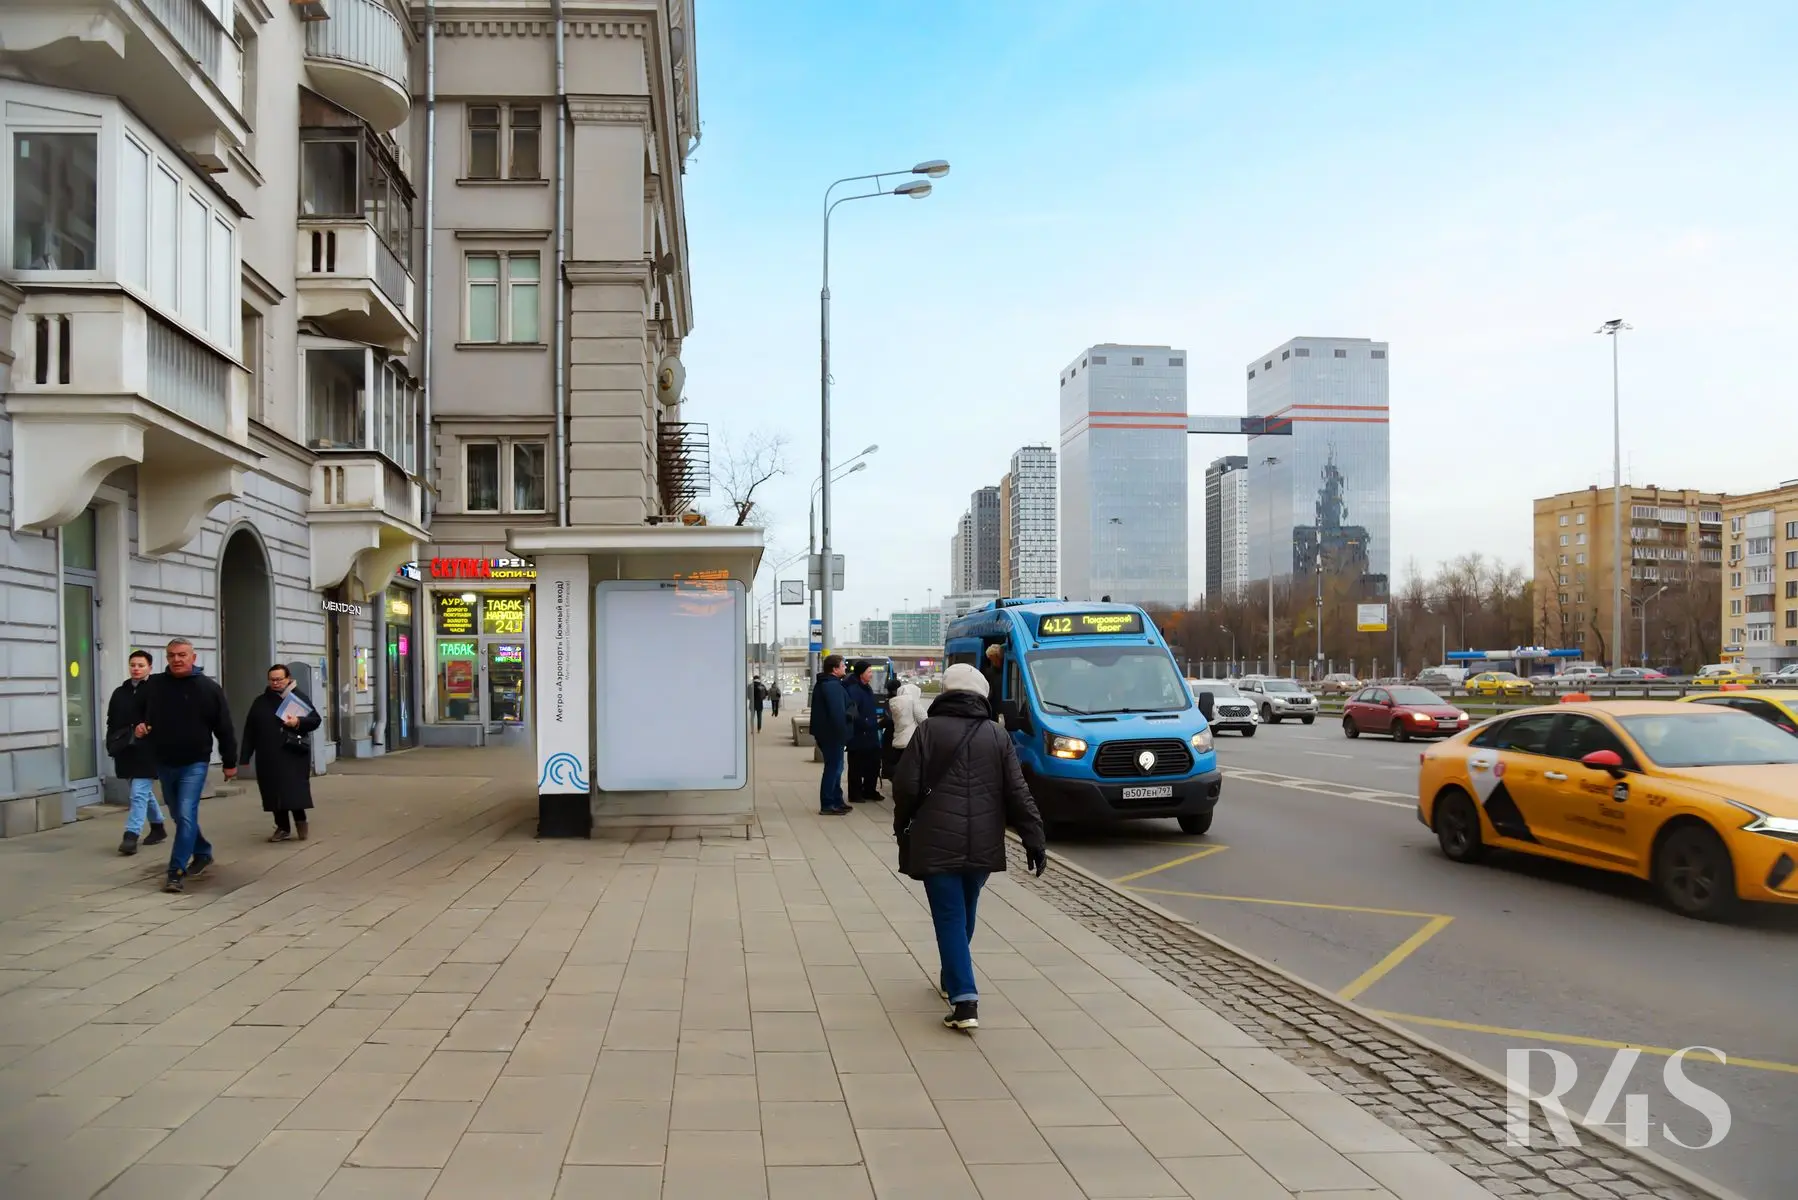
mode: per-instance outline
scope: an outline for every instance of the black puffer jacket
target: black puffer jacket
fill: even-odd
[[[1017,828],[1027,849],[1038,850],[1045,846],[1043,824],[1007,733],[991,720],[987,702],[971,692],[949,692],[932,705],[929,716],[911,740],[894,772],[896,837],[910,828],[908,875],[912,877],[973,871],[1004,872],[1006,864],[1005,831],[1007,824]],[[926,779],[940,774],[941,778],[927,800],[917,798]],[[965,739],[970,739],[952,766],[945,761]]]

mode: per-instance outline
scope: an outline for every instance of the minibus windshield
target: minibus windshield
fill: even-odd
[[[1166,650],[1144,646],[1128,647],[1085,646],[1036,651],[1028,656],[1029,672],[1042,705],[1050,711],[1082,715],[1183,710],[1192,706],[1183,682]]]

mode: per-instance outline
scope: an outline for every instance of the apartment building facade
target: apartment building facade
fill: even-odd
[[[520,526],[641,526],[684,507],[678,349],[692,320],[680,175],[698,132],[690,0],[624,7],[580,2],[514,5],[388,0],[166,0],[21,0],[8,6],[0,72],[7,151],[0,247],[0,502],[4,502],[0,811],[7,834],[68,822],[80,806],[119,789],[103,752],[103,711],[132,651],[186,636],[241,715],[271,662],[291,663],[325,715],[314,765],[433,740],[474,741],[531,724],[536,626],[532,558],[512,546]]]
[[[1205,478],[1205,571],[1207,600],[1218,601],[1235,597],[1248,582],[1249,535],[1248,459],[1244,456],[1225,456],[1214,460],[1207,468]]]
[[[1721,661],[1742,662],[1757,671],[1775,671],[1798,661],[1798,479],[1766,491],[1722,497],[1724,555],[1721,594],[1723,640]]]
[[[949,586],[947,590],[949,594],[962,594],[973,590],[975,566],[975,546],[974,519],[971,510],[963,513],[958,519],[955,532],[950,539]]]
[[[1613,489],[1597,486],[1534,500],[1534,633],[1538,644],[1583,650],[1589,658],[1612,665],[1675,665],[1689,670],[1715,659],[1719,649],[1718,594],[1724,550],[1722,497],[1688,489],[1628,486],[1622,489],[1624,546],[1628,571],[1620,590],[1613,525]],[[1620,655],[1610,642],[1619,599],[1623,607],[1625,643]]]
[[[1012,455],[1008,477],[1012,497],[1006,514],[1005,544],[1007,581],[1002,594],[1017,597],[1059,596],[1057,465],[1054,448],[1044,443],[1020,448]]]

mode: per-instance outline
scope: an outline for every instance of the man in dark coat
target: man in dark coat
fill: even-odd
[[[276,826],[269,842],[287,841],[297,832],[299,841],[309,838],[308,810],[314,807],[310,793],[311,759],[310,744],[306,736],[321,725],[322,719],[310,699],[300,692],[286,667],[278,663],[269,668],[267,689],[250,704],[241,747],[241,762],[256,757],[256,777],[264,811],[272,814]],[[299,703],[286,704],[291,697]],[[303,711],[292,711],[303,704]],[[289,711],[282,713],[284,703]]]
[[[157,768],[164,801],[175,816],[176,829],[164,892],[182,893],[187,878],[200,876],[213,862],[212,847],[199,828],[199,808],[215,740],[226,780],[236,778],[237,741],[228,702],[220,685],[197,669],[194,645],[185,638],[174,638],[166,646],[166,671],[149,677],[137,691],[138,713],[137,737],[147,740]]]
[[[751,688],[751,709],[756,732],[761,732],[763,721],[763,712],[768,696],[768,690],[758,674],[752,681]]]
[[[943,692],[904,752],[894,776],[896,838],[901,840],[904,872],[923,882],[935,927],[941,963],[939,991],[953,1007],[943,1020],[949,1029],[970,1030],[978,1026],[978,998],[970,949],[979,895],[990,873],[1006,870],[1006,825],[1018,828],[1030,867],[1040,876],[1046,863],[1044,825],[1026,783],[1009,735],[991,721],[986,678],[971,664],[955,664],[944,673]]]
[[[774,682],[769,689],[769,699],[772,717],[779,718],[781,699],[784,686],[777,675]]]
[[[851,811],[844,794],[845,755],[852,731],[848,697],[842,682],[845,671],[844,659],[839,655],[829,655],[824,659],[823,667],[812,689],[810,713],[810,732],[822,755],[823,767],[820,784],[820,815],[839,815]]]
[[[115,776],[130,783],[130,801],[119,853],[128,856],[137,853],[146,817],[150,823],[150,834],[141,841],[142,846],[153,846],[168,839],[162,811],[155,796],[156,765],[148,746],[136,737],[134,728],[137,723],[137,691],[152,672],[153,660],[148,651],[133,650],[128,659],[129,677],[112,694],[108,707],[105,746],[114,763]]]
[[[879,790],[881,737],[879,705],[870,683],[873,664],[859,661],[846,683],[846,689],[853,708],[852,731],[848,747],[849,798],[854,802],[876,802],[884,799]]]

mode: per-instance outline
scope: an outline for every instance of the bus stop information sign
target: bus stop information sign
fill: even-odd
[[[1046,615],[1040,618],[1037,633],[1039,639],[1071,636],[1118,635],[1139,634],[1143,632],[1143,619],[1140,613],[1124,612],[1100,612]]]

